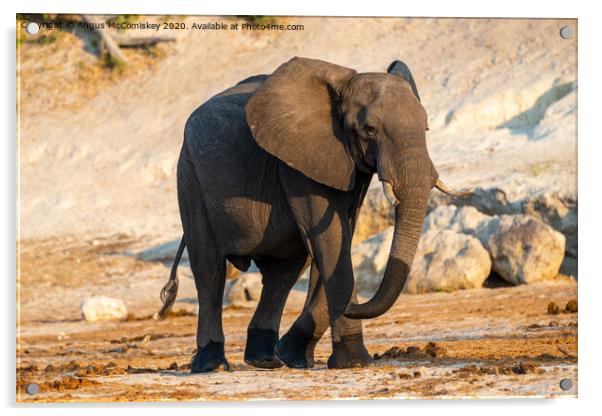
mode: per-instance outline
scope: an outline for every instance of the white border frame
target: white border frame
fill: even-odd
[[[483,415],[505,414],[516,409],[553,414],[587,414],[600,411],[599,407],[601,394],[596,390],[600,384],[600,335],[598,331],[600,313],[597,307],[601,279],[596,264],[598,246],[600,186],[597,178],[602,178],[601,164],[596,158],[600,153],[600,139],[594,126],[599,116],[600,73],[600,15],[594,11],[593,1],[563,1],[527,2],[523,0],[506,0],[502,2],[472,2],[468,0],[403,2],[372,0],[363,4],[345,4],[351,2],[252,0],[220,1],[198,4],[185,0],[131,0],[127,2],[116,0],[82,4],[81,0],[20,3],[2,2],[3,40],[1,44],[4,61],[2,83],[6,90],[1,106],[5,135],[2,145],[3,214],[2,263],[4,268],[2,297],[5,310],[2,321],[4,340],[1,344],[4,374],[0,379],[2,383],[2,404],[9,408],[9,414],[30,414],[38,410],[47,415],[81,414],[81,409],[92,415],[105,413],[110,408],[126,406],[128,414],[164,415],[171,408],[179,414],[229,414],[239,412],[251,415],[282,414],[293,415],[322,410],[329,412],[349,411],[353,414],[363,414],[373,407],[392,413],[407,412]],[[580,221],[582,225],[579,236],[580,255],[579,310],[579,399],[561,399],[547,400],[525,399],[449,401],[418,401],[288,402],[200,404],[190,403],[158,404],[154,403],[79,405],[52,405],[36,406],[15,404],[15,264],[16,196],[15,41],[15,13],[37,12],[88,13],[183,14],[214,15],[240,14],[279,15],[488,17],[578,18],[579,42],[578,82],[579,178]]]

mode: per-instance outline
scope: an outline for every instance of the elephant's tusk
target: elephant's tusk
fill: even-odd
[[[393,191],[392,185],[388,182],[386,181],[382,181],[383,191],[387,200],[391,205],[395,207],[399,204],[399,200],[396,197]]]
[[[470,196],[475,192],[474,188],[468,189],[469,190],[459,191],[455,190],[449,187],[443,182],[439,179],[438,178],[435,184],[435,187],[442,192],[453,197],[463,198],[466,197]]]

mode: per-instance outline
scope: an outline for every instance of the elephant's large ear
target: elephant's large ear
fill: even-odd
[[[246,106],[247,121],[255,139],[259,146],[282,161],[316,181],[334,188],[347,191],[353,188],[355,183],[355,163],[349,151],[342,125],[342,119],[338,112],[338,103],[340,91],[357,72],[350,69],[318,60],[296,57],[279,67],[257,90]]]
[[[408,81],[416,98],[420,101],[420,97],[417,89],[415,81],[411,72],[408,66],[403,61],[396,60],[391,63],[387,69],[387,73],[397,75],[402,77]]]

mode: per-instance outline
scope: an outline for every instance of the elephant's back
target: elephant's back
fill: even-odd
[[[247,124],[244,106],[265,77],[253,77],[213,97],[194,111],[187,122],[184,139],[186,150],[182,154],[187,160],[179,165],[178,177],[190,174],[179,170],[194,168],[199,184],[199,191],[211,224],[215,225],[214,233],[226,255],[257,255],[274,250],[279,250],[291,240],[298,241],[298,230],[289,210],[287,202],[278,177],[279,160],[262,149],[257,145]]]
[[[184,134],[184,141],[193,157],[199,157],[200,162],[208,162],[215,160],[224,163],[232,162],[237,164],[240,152],[245,152],[249,155],[261,153],[261,149],[256,145],[246,121],[245,106],[256,90],[265,81],[266,75],[259,75],[244,80],[232,87],[215,95],[196,109],[189,117],[186,124]]]

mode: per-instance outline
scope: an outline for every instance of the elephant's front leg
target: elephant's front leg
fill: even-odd
[[[279,356],[290,366],[296,367],[304,365],[300,355],[301,347],[305,347],[305,367],[312,364],[308,352],[330,324],[333,329],[335,351],[333,365],[346,360],[336,358],[350,355],[343,352],[343,348],[351,343],[361,342],[361,324],[342,321],[344,312],[353,297],[354,278],[351,257],[351,243],[353,232],[351,217],[358,200],[354,192],[342,192],[315,182],[298,171],[281,164],[279,168],[280,179],[293,215],[296,221],[303,239],[317,269],[313,274],[319,271],[319,283],[314,289],[325,293],[316,292],[316,298],[311,301],[309,316],[302,316],[299,325],[294,325],[278,346]],[[287,359],[287,350],[296,348],[292,360]]]
[[[304,250],[292,259],[278,259],[270,257],[255,261],[262,274],[262,280],[263,286],[258,306],[248,328],[247,335],[247,340],[244,357],[246,363],[261,368],[276,368],[282,366],[282,362],[276,357],[275,346],[278,340],[280,322],[288,295],[298,277],[305,268],[308,253]]]
[[[312,271],[310,275],[310,288],[305,306],[302,313],[289,330],[278,343],[277,348],[279,356],[290,368],[308,368],[314,366],[314,350],[317,343],[330,325],[326,296],[315,265],[312,265]],[[361,320],[353,320],[342,317],[334,321],[331,331],[333,352],[328,361],[328,368],[345,368],[370,365],[373,361],[364,345],[363,338]],[[354,302],[358,301],[354,292],[352,298]]]
[[[373,359],[368,352],[364,344],[363,337],[361,320],[355,320],[342,317],[333,322],[331,330],[332,342],[333,351],[327,362],[328,368],[342,368],[361,367],[369,365],[373,363]],[[357,303],[357,297],[354,290],[352,298],[352,303]]]

